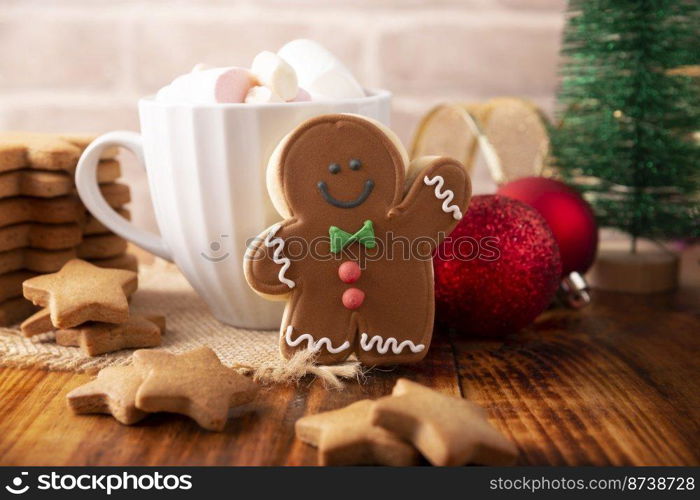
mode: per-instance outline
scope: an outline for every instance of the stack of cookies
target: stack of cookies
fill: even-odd
[[[92,136],[14,132],[0,133],[0,326],[15,324],[33,313],[37,308],[22,297],[22,282],[38,274],[55,272],[71,259],[77,257],[90,261],[99,266],[136,270],[137,263],[135,257],[126,253],[127,245],[125,240],[113,234],[89,214],[77,195],[74,182],[74,174],[80,155],[92,140]],[[116,182],[121,174],[116,149],[106,150],[98,168],[98,177],[105,200],[123,216],[129,218],[129,213],[123,207],[131,200],[128,186]]]
[[[81,259],[71,259],[58,272],[33,277],[23,282],[23,296],[34,304],[43,308],[25,320],[20,327],[23,335],[27,337],[54,331],[56,344],[80,347],[86,355],[94,356],[123,349],[159,346],[165,327],[165,317],[157,315],[130,315],[128,300],[137,288],[137,273],[129,270],[100,268]]]

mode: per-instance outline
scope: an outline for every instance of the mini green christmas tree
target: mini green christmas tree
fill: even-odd
[[[700,63],[700,0],[570,0],[562,53],[564,58],[558,113],[560,126],[552,131],[552,150],[555,163],[567,182],[578,188],[592,203],[601,226],[621,229],[632,236],[632,252],[636,249],[637,238],[662,239],[700,237],[700,146],[693,134],[700,130],[700,79],[689,76],[689,67]]]

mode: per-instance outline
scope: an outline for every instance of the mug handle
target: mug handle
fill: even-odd
[[[80,198],[89,211],[102,223],[116,234],[134,243],[140,247],[166,260],[172,261],[172,254],[161,237],[151,232],[138,228],[111,208],[102,195],[97,180],[97,167],[103,150],[110,147],[123,147],[133,152],[141,164],[145,168],[143,153],[142,139],[140,135],[134,132],[126,131],[113,131],[100,136],[87,147],[79,160],[75,176],[75,181]]]

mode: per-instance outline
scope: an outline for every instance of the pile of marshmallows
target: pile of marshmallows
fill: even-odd
[[[254,59],[250,69],[239,67],[209,68],[199,63],[189,74],[180,76],[158,92],[156,99],[163,102],[182,102],[207,104],[222,103],[278,103],[360,98],[365,96],[364,90],[351,73],[334,55],[318,43],[310,40],[299,39],[287,43],[276,53],[265,51],[258,54]]]

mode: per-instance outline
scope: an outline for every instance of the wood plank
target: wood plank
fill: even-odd
[[[396,378],[405,376],[453,394],[459,394],[457,372],[450,344],[439,338],[425,361],[419,365],[371,372],[362,383],[350,382],[343,390],[325,389],[321,383],[304,380],[297,386],[278,386],[264,388],[248,412],[239,412],[239,416],[231,419],[222,434],[204,431],[186,417],[162,414],[152,415],[137,425],[129,427],[121,425],[108,416],[74,416],[66,406],[65,395],[73,388],[91,379],[89,375],[53,372],[29,369],[0,369],[0,465],[316,465],[316,449],[299,442],[294,436],[294,422],[302,416],[341,407],[360,399],[377,397],[390,393]]]
[[[493,423],[518,445],[521,465],[697,465],[700,461],[700,395],[696,389],[700,366],[700,245],[683,255],[682,289],[679,293],[648,296],[596,294],[593,306],[578,312],[554,308],[542,315],[532,327],[504,339],[480,341],[438,331],[427,359],[417,365],[370,371],[361,382],[351,382],[342,391],[325,389],[320,383],[304,380],[297,386],[265,387],[249,411],[231,419],[223,433],[204,432],[185,416],[153,415],[134,427],[123,426],[107,416],[74,416],[66,407],[65,394],[91,376],[29,369],[0,369],[0,465],[315,465],[316,450],[295,440],[293,426],[298,417],[341,407],[356,400],[387,395],[398,377],[407,377],[453,395],[465,395],[486,408]]]
[[[553,310],[541,316],[533,327],[504,340],[478,343],[452,335],[463,392],[489,411],[496,425],[519,446],[522,463],[534,465],[688,465],[700,463],[700,396],[697,390],[697,378],[700,373],[700,320],[696,314],[685,311],[659,312],[658,301],[668,301],[669,297],[643,297],[598,293],[594,305],[580,312]]]

